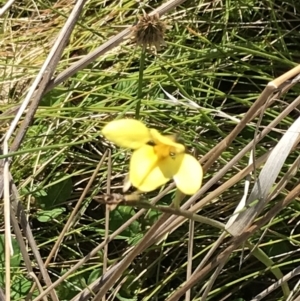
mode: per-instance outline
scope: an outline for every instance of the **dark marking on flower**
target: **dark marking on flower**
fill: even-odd
[[[153,146],[157,145],[153,142],[155,141],[149,141],[148,140],[147,145],[155,147]]]
[[[176,155],[174,152],[170,152],[169,154],[172,159],[175,159]]]

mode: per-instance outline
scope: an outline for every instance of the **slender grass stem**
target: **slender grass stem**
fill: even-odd
[[[144,66],[145,62],[146,51],[144,48],[141,53],[140,66],[139,71],[138,88],[137,98],[138,100],[136,106],[136,113],[135,115],[136,119],[139,119],[140,117],[141,101],[143,92],[142,90],[143,84]]]

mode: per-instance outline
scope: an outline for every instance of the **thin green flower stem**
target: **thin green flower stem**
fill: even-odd
[[[186,196],[178,189],[176,189],[175,194],[175,196],[172,202],[175,209],[179,209],[180,208],[180,204],[183,199]]]
[[[143,91],[142,93],[143,82],[144,68],[145,62],[146,50],[147,49],[143,48],[141,53],[140,64],[139,72],[138,87],[137,98],[138,100],[136,106],[136,119],[139,119],[140,117],[140,112],[142,95]]]

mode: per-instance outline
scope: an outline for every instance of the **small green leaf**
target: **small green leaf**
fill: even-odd
[[[14,250],[14,255],[11,257],[10,264],[12,268],[15,267],[19,267],[20,265],[21,259],[21,255],[19,246],[17,241],[13,238],[11,238],[12,242],[13,252]],[[0,235],[0,268],[4,267],[5,265],[5,242],[4,235]]]
[[[46,197],[47,196],[47,192],[45,190],[41,189],[39,191],[38,189],[35,193],[34,191],[34,196],[37,198],[42,197]]]
[[[86,282],[83,276],[82,275],[78,275],[71,278],[69,282],[69,279],[62,283],[58,286],[58,290],[59,300],[63,301],[64,300],[70,300],[76,295],[83,289],[86,288]]]
[[[143,233],[138,233],[127,239],[128,244],[133,246],[137,244],[144,236]]]
[[[37,200],[42,209],[50,209],[67,201],[71,194],[72,190],[72,182],[68,174],[62,173],[60,173],[52,180],[57,182],[53,185],[45,189],[46,195],[42,194],[36,197]]]
[[[65,208],[54,208],[56,209],[48,210],[42,210],[37,213],[37,219],[41,222],[48,222],[56,218],[62,214],[65,210]]]
[[[13,300],[17,300],[26,296],[30,289],[32,285],[32,282],[28,280],[28,279],[21,275],[22,276],[15,277],[12,282],[11,289],[12,293],[11,296]]]
[[[92,283],[102,275],[102,268],[97,268],[93,270],[90,274],[88,278],[87,283],[88,285]]]
[[[111,218],[110,228],[113,232],[114,231],[120,227],[122,225],[135,214],[135,211],[130,207],[123,206],[119,206],[114,210],[112,211],[110,216]],[[130,237],[130,238],[134,235],[140,233],[141,229],[140,230],[140,225],[138,221],[135,221],[121,233],[120,236]]]
[[[126,281],[123,283],[119,293],[119,297],[123,299],[124,298],[132,298],[134,299],[127,299],[130,300],[136,300],[135,298],[137,298],[136,293],[136,292],[139,288],[141,284],[141,282],[135,278],[137,278],[137,276],[134,272],[130,272],[132,273],[126,275]]]

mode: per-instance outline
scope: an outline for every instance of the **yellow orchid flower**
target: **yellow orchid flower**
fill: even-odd
[[[143,192],[149,192],[163,185],[173,178],[179,190],[188,195],[194,194],[201,186],[203,174],[202,168],[198,161],[193,156],[186,154],[184,145],[177,143],[174,136],[163,136],[157,130],[147,127],[140,121],[132,119],[119,119],[108,123],[102,130],[102,134],[109,140],[119,146],[134,149],[133,153],[130,160],[129,175],[129,180],[133,186]]]

